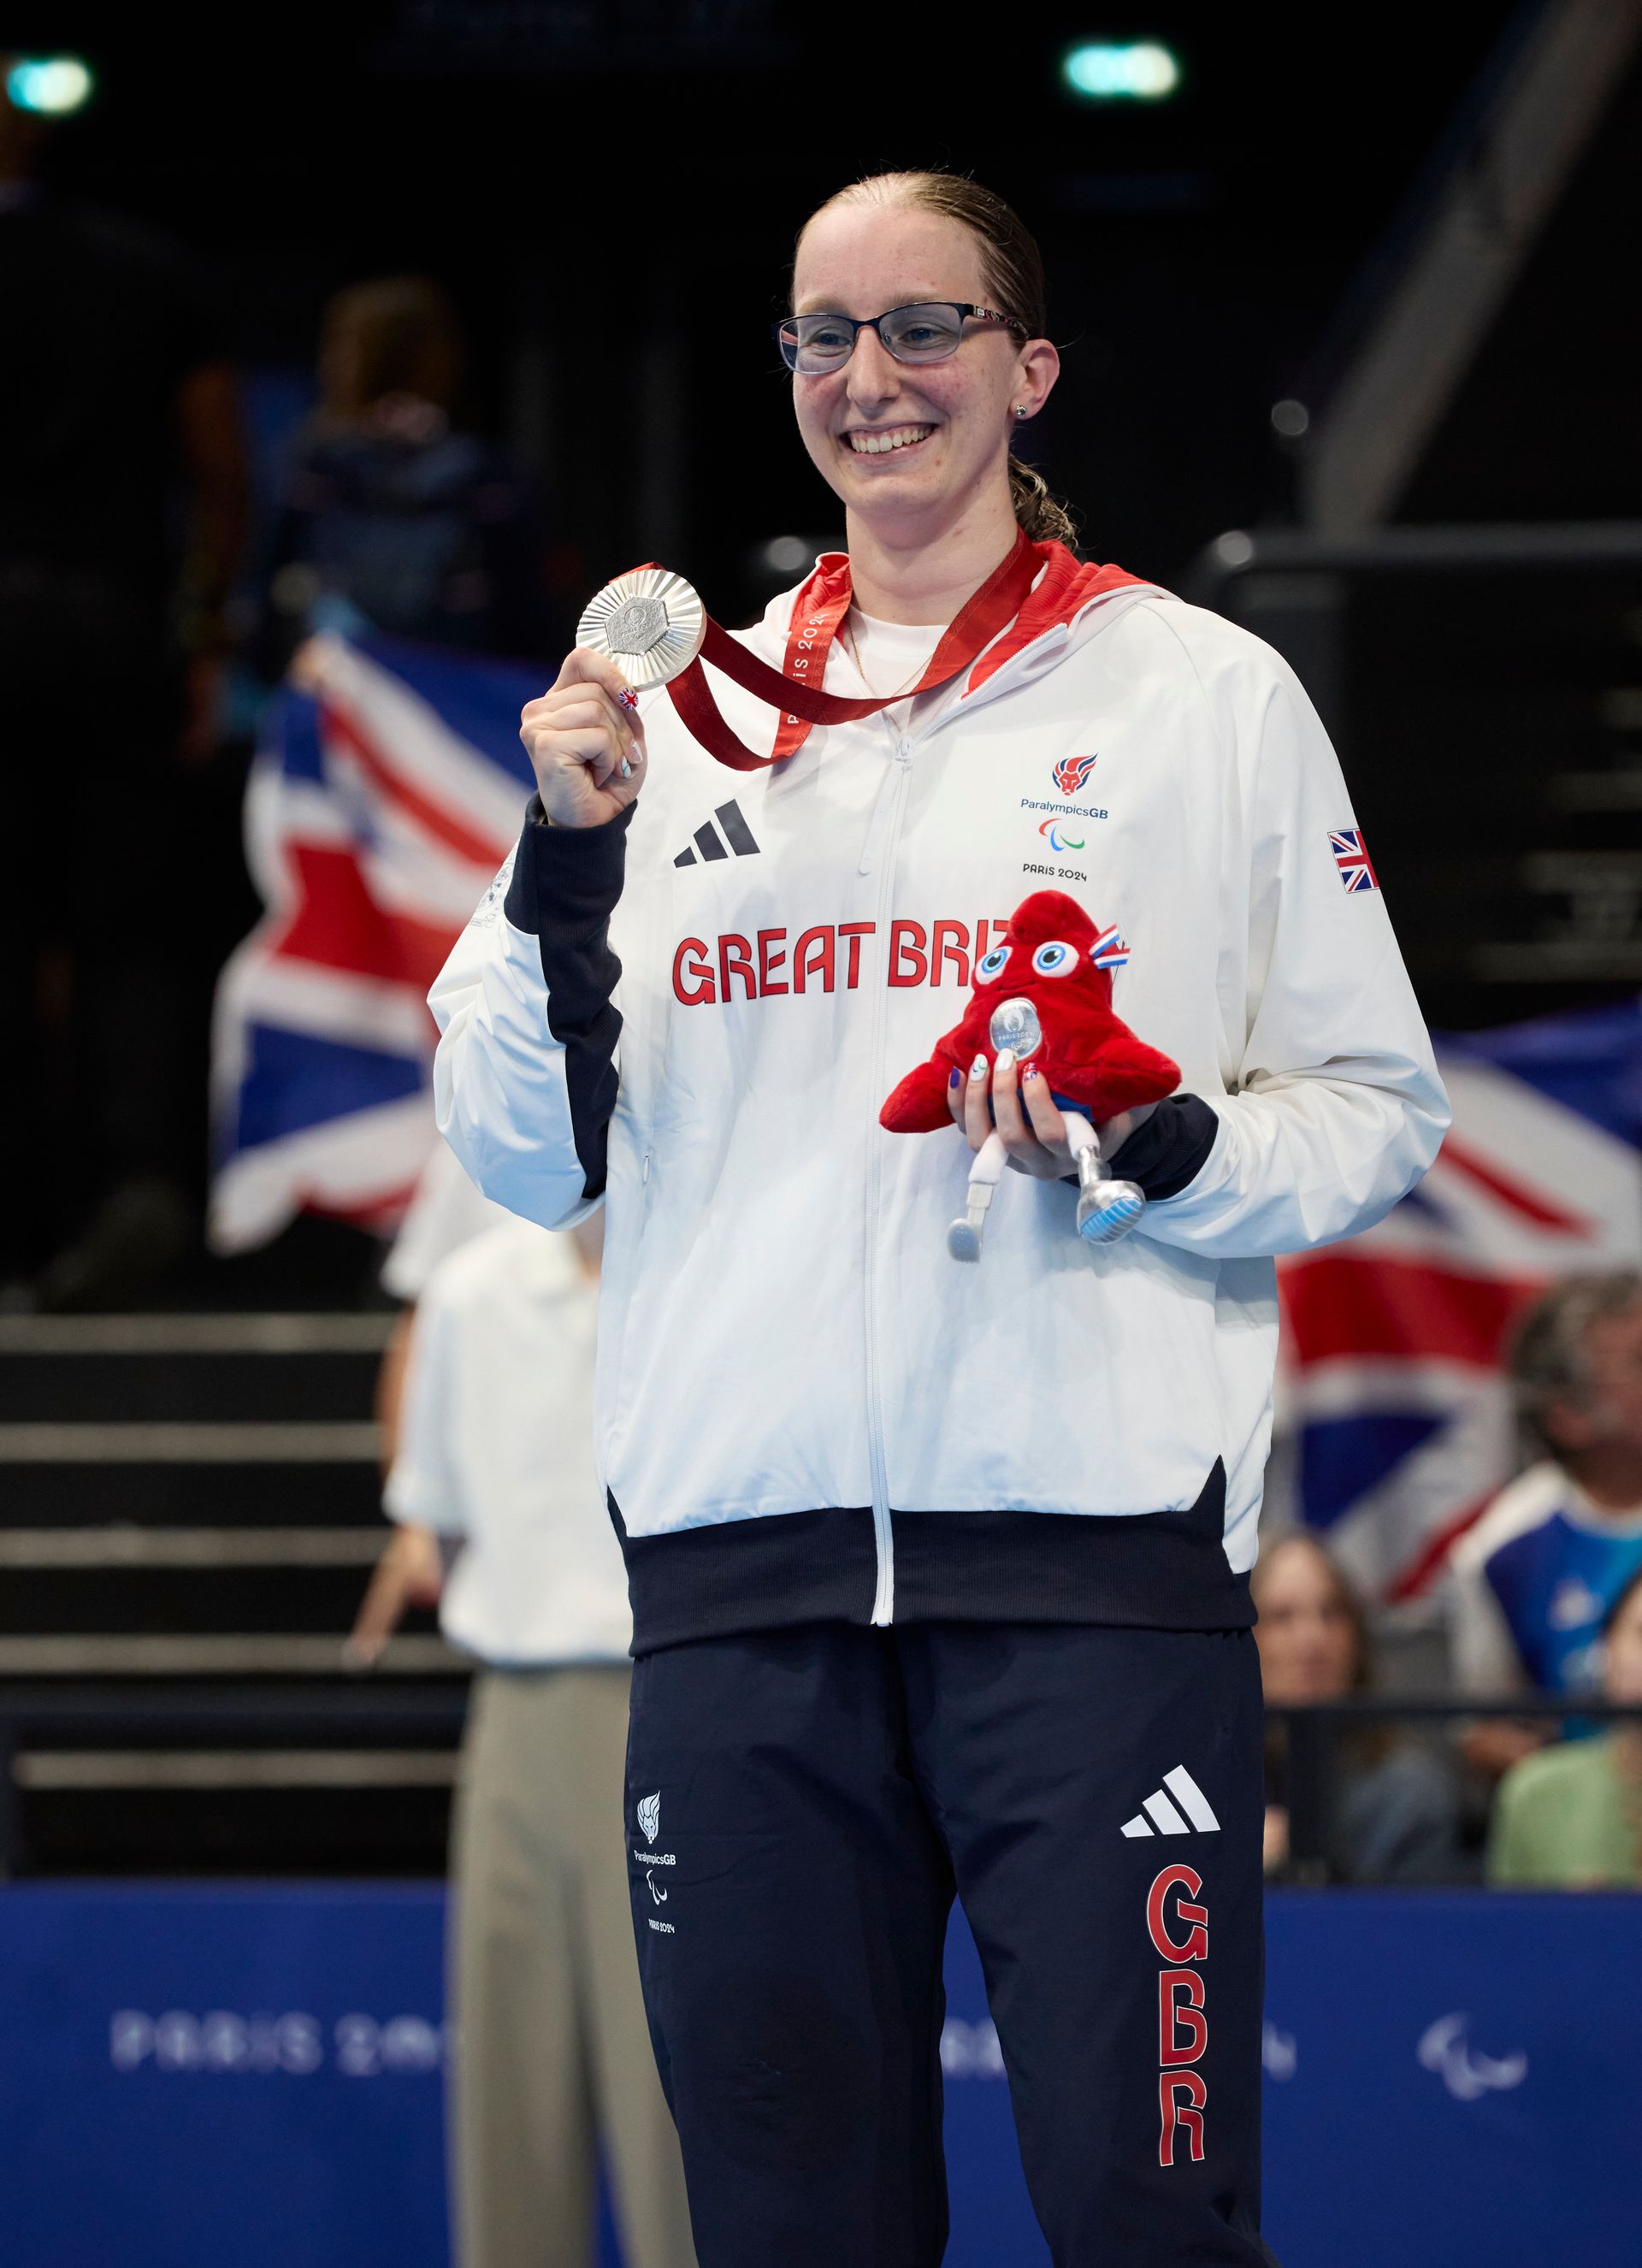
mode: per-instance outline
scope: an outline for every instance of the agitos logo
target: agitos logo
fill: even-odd
[[[1052,769],[1052,777],[1055,786],[1069,799],[1077,796],[1099,760],[1096,753],[1064,758],[1056,762]]]
[[[1086,837],[1072,838],[1064,830],[1063,822],[1058,820],[1051,819],[1040,823],[1037,832],[1047,840],[1051,850],[1057,853],[1086,848]]]

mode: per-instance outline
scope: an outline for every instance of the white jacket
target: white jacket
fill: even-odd
[[[1379,890],[1346,887],[1331,836],[1355,823],[1336,760],[1307,696],[1282,659],[1248,633],[1148,585],[1086,598],[1074,582],[1056,619],[1000,666],[860,723],[814,730],[795,756],[754,775],[721,768],[684,733],[664,691],[644,697],[650,777],[631,814],[599,830],[550,830],[534,819],[433,987],[439,1126],[486,1195],[549,1226],[608,1197],[597,1419],[601,1468],[627,1547],[638,1649],[709,1632],[839,1615],[859,1621],[978,1616],[1219,1627],[1247,1624],[1278,1325],[1273,1255],[1322,1244],[1377,1221],[1431,1164],[1448,1119],[1445,1097]],[[948,1257],[946,1226],[961,1210],[969,1154],[956,1130],[909,1138],[880,1129],[881,1101],[961,1014],[982,923],[995,938],[1023,896],[1052,882],[1130,943],[1113,1005],[1141,1037],[1178,1060],[1188,1095],[1174,1147],[1196,1174],[1104,1253],[1076,1239],[1071,1185],[1005,1174],[977,1267]],[[772,713],[714,674],[720,707],[744,740],[768,747]],[[785,594],[747,641],[778,667],[794,594]],[[866,690],[836,645],[824,685],[846,696]],[[1064,793],[1054,767],[1090,755],[1081,788]]]

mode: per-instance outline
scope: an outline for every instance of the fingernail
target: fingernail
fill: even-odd
[[[950,1072],[948,1084],[950,1089],[955,1088],[961,1084],[961,1073],[955,1066]]]
[[[1035,1062],[1028,1062],[1023,1068],[1020,1075],[1023,1081],[1033,1080],[1038,1077],[1037,1068]]]
[[[623,756],[619,762],[620,776],[624,779],[631,778],[633,768],[627,757]]]
[[[969,1076],[972,1080],[979,1080],[984,1077],[988,1069],[988,1059],[984,1054],[977,1054],[972,1064]]]
[[[996,1059],[996,1070],[999,1072],[1012,1070],[1016,1060],[1014,1051],[1007,1047],[998,1050]]]
[[[637,711],[638,705],[637,696],[630,688],[623,687],[615,696],[618,704],[630,711]]]

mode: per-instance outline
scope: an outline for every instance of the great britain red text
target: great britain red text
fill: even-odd
[[[951,983],[961,990],[970,984],[973,962],[1007,926],[1007,919],[978,921],[896,919],[884,932],[873,922],[817,924],[794,933],[785,927],[722,934],[713,940],[688,936],[679,943],[673,960],[673,990],[681,1005],[695,1006],[846,990],[881,981],[893,988]]]

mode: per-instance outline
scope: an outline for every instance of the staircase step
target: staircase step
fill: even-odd
[[[304,1524],[364,1526],[380,1513],[380,1479],[374,1462],[362,1458],[346,1462],[306,1463],[144,1462],[133,1464],[19,1462],[0,1467],[0,1492],[5,1526],[21,1528],[78,1528],[117,1521],[158,1525],[285,1527],[298,1517]]]
[[[324,1633],[253,1632],[0,1635],[0,1679],[86,1678],[335,1677],[342,1665],[340,1630]],[[460,1674],[471,1666],[435,1634],[401,1633],[391,1639],[374,1672],[423,1676],[439,1672]]]
[[[207,1315],[0,1318],[0,1422],[297,1419],[364,1419],[370,1415],[377,1371],[393,1319],[386,1315]]]
[[[15,1636],[83,1632],[130,1635],[178,1631],[195,1633],[346,1633],[355,1617],[367,1581],[367,1568],[355,1564],[319,1567],[229,1565],[40,1568],[9,1572],[0,1589],[0,1635]],[[418,1615],[416,1624],[432,1630],[432,1622]]]

